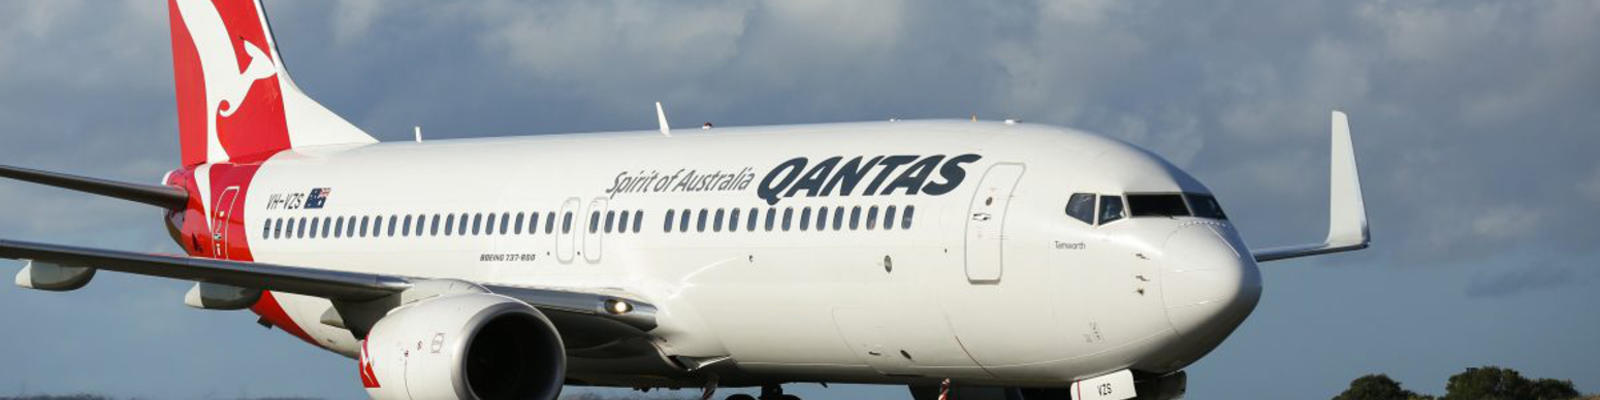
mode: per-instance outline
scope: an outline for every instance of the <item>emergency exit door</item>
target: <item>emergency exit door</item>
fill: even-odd
[[[971,201],[967,221],[965,247],[965,271],[970,284],[989,284],[998,283],[1002,276],[1004,261],[1005,221],[1013,190],[1025,169],[1022,164],[1002,163],[993,166],[985,173]]]

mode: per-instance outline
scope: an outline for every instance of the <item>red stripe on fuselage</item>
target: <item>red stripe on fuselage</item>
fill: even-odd
[[[226,248],[221,253],[226,259],[240,261],[255,261],[249,245],[250,232],[245,228],[246,215],[249,208],[246,204],[251,181],[260,168],[259,164],[236,164],[227,163],[209,165],[209,191],[211,210],[205,210],[200,202],[200,192],[197,185],[208,183],[196,181],[193,167],[171,172],[168,184],[181,187],[192,194],[190,208],[180,217],[168,218],[171,223],[182,225],[177,228],[180,244],[191,257],[218,258],[218,245]],[[321,346],[290,317],[271,292],[264,292],[258,302],[252,306],[251,310],[275,326],[311,344]],[[232,203],[224,204],[230,188],[234,190]],[[219,237],[212,235],[219,224],[224,233]],[[232,206],[225,214],[219,214],[220,208]]]

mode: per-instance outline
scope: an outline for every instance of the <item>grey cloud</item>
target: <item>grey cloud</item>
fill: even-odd
[[[1591,153],[1600,146],[1600,51],[1600,3],[1583,0],[1536,1],[1174,2],[1086,0],[1015,2],[768,2],[720,0],[641,2],[268,2],[279,43],[297,82],[313,96],[381,138],[408,139],[411,125],[422,124],[429,138],[653,128],[652,101],[664,100],[674,121],[743,125],[907,118],[1011,117],[1090,130],[1150,148],[1195,173],[1217,193],[1253,246],[1320,240],[1325,221],[1328,109],[1350,111],[1377,245],[1369,251],[1304,263],[1441,266],[1517,252],[1586,258],[1600,239],[1600,172]],[[177,157],[165,6],[148,2],[39,1],[0,4],[0,162],[148,183],[173,166]],[[11,236],[170,251],[151,211],[0,181],[0,233]],[[1467,294],[1480,298],[1517,298],[1528,290],[1559,290],[1563,278],[1587,279],[1573,268],[1537,267],[1470,277]],[[1439,275],[1465,273],[1437,267]]]
[[[1593,274],[1588,271],[1581,271],[1571,268],[1556,266],[1534,266],[1501,271],[1487,272],[1474,277],[1465,288],[1465,295],[1470,298],[1495,298],[1515,295],[1569,285],[1576,285],[1592,280]]]

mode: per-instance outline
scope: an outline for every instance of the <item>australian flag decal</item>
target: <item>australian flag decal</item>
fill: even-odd
[[[310,191],[304,207],[306,209],[319,209],[323,208],[327,200],[327,198],[331,193],[331,188],[315,188]]]

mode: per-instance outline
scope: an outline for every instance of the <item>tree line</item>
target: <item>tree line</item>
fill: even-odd
[[[1589,400],[1600,400],[1600,395],[1584,396],[1578,392],[1572,381],[1547,378],[1532,379],[1524,376],[1516,370],[1492,366],[1468,368],[1463,372],[1451,376],[1446,383],[1446,394],[1439,396],[1417,393],[1403,388],[1401,384],[1384,374],[1370,374],[1354,379],[1345,391],[1335,396],[1332,400],[1570,400],[1574,399]]]

